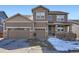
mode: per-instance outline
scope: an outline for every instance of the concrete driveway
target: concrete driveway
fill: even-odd
[[[30,53],[42,53],[42,48],[39,46],[30,46],[29,42],[25,39],[20,39],[16,40],[10,39],[3,39],[5,40],[0,40],[0,53],[7,53],[5,52],[10,53],[10,52],[14,53],[18,53],[16,52],[21,53],[25,53],[23,52]]]

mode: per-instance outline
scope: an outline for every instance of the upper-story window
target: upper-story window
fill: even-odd
[[[57,16],[56,20],[59,21],[64,21],[64,16],[66,15],[57,15]]]
[[[45,12],[36,12],[36,19],[45,19]]]
[[[52,15],[48,15],[48,20],[49,22],[52,21]]]

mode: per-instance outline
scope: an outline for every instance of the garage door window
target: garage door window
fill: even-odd
[[[38,30],[45,30],[43,29],[35,29]]]
[[[24,30],[24,28],[10,28],[7,30]]]
[[[13,30],[24,30],[24,28],[16,28]]]

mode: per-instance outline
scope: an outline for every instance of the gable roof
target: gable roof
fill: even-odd
[[[32,9],[32,13],[33,11],[34,10],[38,8],[43,8],[49,11],[49,9],[46,9],[48,8],[41,6],[43,5],[40,5]]]
[[[2,16],[2,15],[6,17],[7,19],[8,17],[4,11],[0,11],[0,16]]]
[[[69,13],[61,11],[49,11],[48,14],[69,14]]]
[[[7,21],[15,17],[20,16],[24,18],[29,21],[31,21],[29,18],[22,15],[18,13],[18,14],[15,15],[6,19],[5,21]]]
[[[4,19],[8,18],[8,17],[4,11],[0,11],[0,17],[2,17]]]
[[[26,17],[30,19],[31,20],[33,20],[33,15],[23,15]]]

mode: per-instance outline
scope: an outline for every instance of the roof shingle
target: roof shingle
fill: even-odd
[[[49,11],[48,15],[49,14],[68,14],[70,13],[59,11]]]

